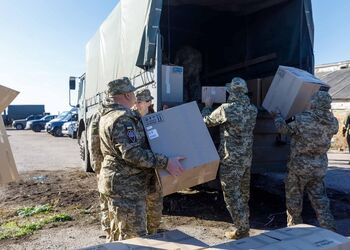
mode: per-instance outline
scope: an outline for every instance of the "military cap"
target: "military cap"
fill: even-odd
[[[311,99],[311,104],[312,106],[323,110],[327,110],[331,109],[332,98],[330,94],[328,92],[324,91],[316,91],[318,92],[314,93]]]
[[[229,93],[238,93],[236,92],[244,93],[248,93],[248,89],[247,86],[246,81],[241,78],[237,77],[234,77],[231,82],[226,84],[228,94]]]
[[[134,86],[132,85],[130,80],[126,77],[122,77],[124,78],[117,79],[110,82],[108,84],[107,92],[108,96],[113,96],[133,92],[136,90]]]
[[[147,102],[153,100],[154,98],[152,97],[149,89],[145,89],[137,91],[136,95],[137,101],[143,101]]]

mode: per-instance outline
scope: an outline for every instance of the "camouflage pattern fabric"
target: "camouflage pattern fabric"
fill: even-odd
[[[147,216],[147,230],[149,234],[152,234],[156,233],[160,226],[161,222],[163,206],[163,199],[161,190],[161,186],[159,182],[155,173],[153,173],[147,176],[147,194],[146,198]]]
[[[132,84],[128,77],[122,77],[124,78],[114,80],[108,83],[107,88],[107,96],[111,97],[112,96],[134,92],[136,89]]]
[[[100,147],[99,124],[101,113],[99,109],[95,114],[92,115],[87,131],[89,149],[90,153],[90,163],[92,168],[95,172],[97,177],[97,182],[98,184],[99,175],[101,167],[103,160],[103,156]],[[106,234],[108,240],[110,236],[110,223],[108,207],[108,199],[104,194],[100,193],[99,199],[101,215],[101,225],[102,229]]]
[[[152,97],[149,89],[142,89],[144,90],[137,91],[136,96],[138,102],[144,101],[147,102],[153,100],[154,98]]]
[[[192,101],[196,101],[200,100],[201,96],[201,91],[200,74],[202,70],[202,57],[201,53],[197,50],[189,46],[185,46],[179,50],[176,54],[175,61],[175,65],[183,66],[184,70],[183,74],[184,84],[184,102]]]
[[[326,194],[324,179],[327,169],[328,163],[327,152],[330,147],[332,136],[338,132],[338,121],[330,111],[331,97],[327,92],[320,91],[315,93],[311,100],[311,108],[285,121],[281,115],[277,114],[275,118],[275,123],[277,130],[281,133],[291,135],[291,148],[290,159],[288,163],[288,173],[285,181],[287,214],[287,222],[288,226],[302,223],[301,212],[302,212],[303,196],[304,190],[306,190],[312,205],[315,210],[320,226],[331,230],[335,230],[335,223],[329,207],[329,200]]]
[[[211,113],[209,108],[204,108],[202,112],[206,125],[209,127],[220,125],[220,143],[219,152],[221,160],[219,174],[227,208],[231,215],[234,224],[237,229],[236,233],[244,235],[249,231],[249,209],[248,204],[250,193],[250,170],[252,158],[253,130],[255,126],[257,114],[257,110],[255,106],[250,104],[249,98],[245,94],[244,88],[231,86],[232,82],[229,86],[230,95],[228,99],[228,103],[223,104]]]
[[[100,129],[99,133],[101,141],[101,151],[104,157],[100,173],[98,191],[108,196],[108,205],[110,213],[111,223],[111,241],[116,240],[126,239],[147,234],[147,213],[146,209],[147,189],[147,182],[148,176],[153,175],[156,168],[162,169],[166,169],[168,159],[163,155],[154,153],[149,149],[143,127],[140,121],[140,117],[133,111],[118,104],[110,104],[103,109],[100,121]]]

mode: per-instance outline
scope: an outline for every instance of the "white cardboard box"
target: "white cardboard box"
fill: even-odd
[[[162,250],[174,249],[189,250],[196,250],[206,248],[210,246],[178,230],[174,230],[150,236],[142,237],[135,238],[127,240],[99,245],[86,248],[83,249],[88,250],[143,250],[147,249]]]
[[[213,103],[225,103],[227,98],[226,97],[226,92],[227,88],[225,87],[204,86],[203,86],[202,89],[202,102],[204,102],[209,95],[212,99],[213,97]]]
[[[320,88],[329,89],[329,86],[311,74],[305,71],[296,68],[283,66],[279,66],[279,67],[265,98],[263,102],[263,107],[270,112],[276,111],[278,109],[286,120],[296,114],[301,112],[308,108],[310,104],[310,100],[313,94],[319,90]]]
[[[182,103],[183,101],[183,67],[179,66],[176,66],[162,65],[162,102],[165,103],[169,104],[174,103]]]
[[[167,171],[163,170],[157,171],[161,182],[163,195],[167,195],[184,189],[210,181],[216,178],[220,159],[216,149],[198,107],[196,102],[191,102],[145,116],[142,120],[149,142],[151,148],[153,152],[160,153],[170,157],[181,156],[187,157],[181,162],[185,169],[184,173],[178,177],[172,177]]]
[[[9,142],[2,116],[0,116],[0,184],[5,184],[9,182],[15,181],[19,178],[18,173],[14,159]],[[5,109],[19,93],[19,92],[6,87],[0,85],[0,115]]]

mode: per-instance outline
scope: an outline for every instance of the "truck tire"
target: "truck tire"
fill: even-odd
[[[90,159],[89,151],[87,145],[86,136],[86,132],[84,131],[83,130],[79,141],[80,151],[80,155],[83,162],[82,166],[84,171],[87,172],[91,172],[93,173],[94,171],[91,166]]]
[[[40,125],[34,125],[32,128],[33,131],[36,132],[41,132],[41,128]]]
[[[24,128],[25,127],[21,124],[16,124],[15,126],[16,130],[23,130]]]

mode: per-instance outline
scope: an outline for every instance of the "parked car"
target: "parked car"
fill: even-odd
[[[56,115],[47,115],[41,118],[42,119],[36,120],[28,121],[25,128],[26,129],[28,130],[31,129],[35,132],[39,132],[45,128],[46,123],[57,117]]]
[[[15,120],[13,121],[12,126],[18,130],[23,130],[25,128],[28,121],[37,120],[42,118],[44,116],[42,115],[31,115],[29,116],[25,119]]]
[[[77,137],[78,122],[76,121],[71,121],[63,124],[62,129],[62,133],[63,135],[71,137],[72,139],[76,139]]]
[[[60,119],[53,119],[52,121],[48,122],[46,126],[45,125],[45,130],[52,135],[56,137],[59,137],[63,135],[62,132],[62,127],[64,123],[72,121],[76,121],[78,120],[78,116],[76,112],[73,113],[73,112],[68,111],[64,117]]]

